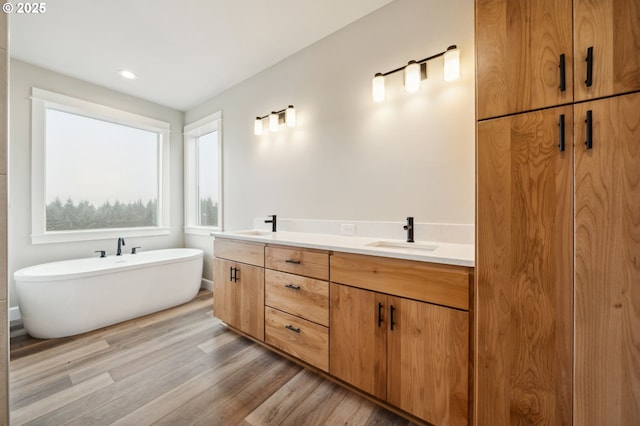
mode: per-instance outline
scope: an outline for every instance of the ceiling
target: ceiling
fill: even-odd
[[[393,0],[179,0],[56,0],[46,2],[46,11],[41,14],[10,14],[10,55],[14,58],[182,111],[190,109],[388,3]],[[133,80],[125,80],[117,72],[124,69],[132,71],[139,76]]]

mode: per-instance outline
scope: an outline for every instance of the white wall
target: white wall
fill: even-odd
[[[133,97],[12,59],[10,63],[10,127],[9,168],[8,265],[10,287],[10,303],[12,307],[17,305],[14,288],[13,272],[24,267],[52,261],[92,256],[95,250],[106,250],[110,253],[115,252],[116,241],[104,240],[55,244],[31,244],[31,104],[30,98],[32,86],[168,122],[171,126],[171,188],[170,235],[128,239],[127,246],[141,246],[145,249],[151,249],[183,246],[182,224],[183,220],[183,146],[182,131],[184,124],[182,112]]]
[[[226,230],[252,228],[252,218],[274,214],[289,218],[400,221],[410,214],[419,222],[474,224],[474,0],[397,0],[389,4],[186,113],[184,122],[189,123],[218,110],[223,111],[224,187],[224,217]],[[457,44],[461,52],[461,79],[451,83],[442,82],[442,58],[428,63],[428,78],[419,94],[407,95],[402,88],[402,72],[387,77],[387,101],[377,105],[371,99],[371,79],[376,72],[385,72],[444,50],[451,44]],[[253,136],[253,118],[294,103],[298,113],[298,127],[269,135]],[[184,244],[203,248],[211,255],[211,238],[187,236]]]

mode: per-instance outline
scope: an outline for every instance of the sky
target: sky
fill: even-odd
[[[198,138],[198,170],[199,182],[198,180],[199,196],[202,199],[211,198],[215,203],[218,197],[218,140],[217,131],[214,131]]]
[[[98,207],[107,201],[112,203],[117,200],[124,203],[140,200],[146,202],[157,198],[158,188],[158,162],[159,148],[158,133],[107,122],[47,108],[46,127],[46,200],[47,204],[58,198],[64,203],[70,197],[76,204],[83,199]]]

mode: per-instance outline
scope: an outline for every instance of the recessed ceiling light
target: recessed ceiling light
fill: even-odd
[[[138,77],[133,72],[126,70],[120,70],[119,73],[123,78],[130,79],[135,79]]]

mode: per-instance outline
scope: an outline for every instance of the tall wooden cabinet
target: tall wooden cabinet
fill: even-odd
[[[574,424],[579,425],[635,425],[640,424],[640,93],[583,103],[575,105],[576,129],[575,262],[575,335]],[[593,122],[592,149],[586,149],[587,131],[583,120],[578,121],[577,117],[585,117],[590,110]]]
[[[517,424],[640,425],[640,217],[640,0],[565,1],[476,0],[477,86],[477,215],[475,312],[475,423],[480,425]],[[561,91],[560,57],[564,54],[565,86]],[[573,14],[559,16],[557,10],[572,6]],[[567,48],[566,30],[573,40]],[[547,24],[536,24],[543,16]],[[555,87],[557,97],[548,94]]]
[[[545,417],[551,424],[563,425],[571,423],[572,291],[573,188],[572,107],[563,107],[491,120],[478,124],[477,249],[477,265],[478,287],[476,295],[478,325],[477,376],[476,401],[478,424],[536,424]],[[561,152],[559,124],[563,116],[565,121],[565,150]]]

